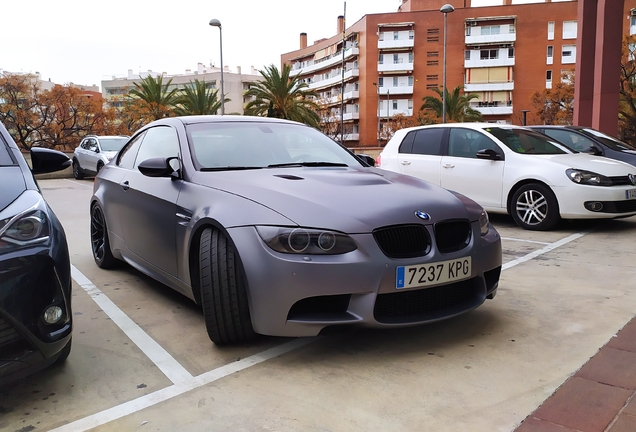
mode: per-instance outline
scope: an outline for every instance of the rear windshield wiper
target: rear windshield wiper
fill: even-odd
[[[344,163],[324,162],[291,162],[289,163],[284,163],[268,165],[267,168],[290,167],[347,167],[348,165]]]
[[[242,170],[250,170],[261,169],[264,167],[256,166],[225,166],[221,167],[205,167],[200,169],[200,171],[204,172],[209,171],[221,171]]]

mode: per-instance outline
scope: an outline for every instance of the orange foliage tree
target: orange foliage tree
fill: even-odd
[[[562,74],[559,82],[554,85],[552,89],[544,89],[542,92],[536,91],[531,95],[531,102],[535,110],[534,116],[538,118],[541,124],[551,125],[554,124],[562,124],[567,125],[572,124],[573,119],[574,101],[574,70],[568,70]]]
[[[636,56],[636,36],[632,35],[623,39],[620,81],[619,119],[619,138],[627,142],[631,142],[632,144],[636,144]]]

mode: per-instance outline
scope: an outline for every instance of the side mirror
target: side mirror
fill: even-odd
[[[501,160],[501,157],[495,150],[491,149],[482,149],[478,151],[477,150],[476,157],[480,159],[495,160]]]
[[[170,161],[178,158],[175,157],[167,158],[162,158],[152,158],[145,160],[138,165],[139,171],[144,175],[150,177],[173,177],[177,174],[173,167],[171,166]]]
[[[585,152],[595,156],[599,156],[603,154],[601,149],[593,145],[586,149]]]
[[[372,157],[368,155],[364,154],[359,154],[355,156],[362,161],[364,163],[370,166],[370,167],[374,167],[375,165],[375,159]]]
[[[67,168],[71,165],[71,161],[67,155],[59,151],[37,147],[32,147],[30,150],[31,157],[32,171],[33,174],[37,174],[48,173],[62,170]]]

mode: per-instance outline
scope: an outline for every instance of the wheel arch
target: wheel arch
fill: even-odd
[[[529,184],[537,183],[542,185],[549,189],[556,197],[556,194],[552,188],[544,181],[538,179],[532,178],[528,178],[520,180],[509,189],[506,200],[506,209],[509,215],[513,214],[511,210],[512,198],[513,196],[518,189],[523,186]],[[557,200],[557,207],[558,205],[558,198]],[[558,209],[560,213],[560,209],[558,208]]]

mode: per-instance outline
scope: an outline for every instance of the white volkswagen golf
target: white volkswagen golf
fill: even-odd
[[[408,128],[397,131],[376,160],[376,166],[387,170],[415,176],[472,198],[489,212],[510,214],[519,226],[532,230],[550,230],[562,219],[615,218],[636,215],[636,167],[622,162],[569,150],[546,136],[523,127],[488,123],[455,123]]]

